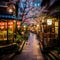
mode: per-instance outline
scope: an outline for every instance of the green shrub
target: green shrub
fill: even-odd
[[[16,43],[21,43],[22,39],[22,36],[18,34],[17,33],[15,40]]]
[[[27,30],[24,35],[24,39],[27,40],[28,40],[29,36],[29,32]]]

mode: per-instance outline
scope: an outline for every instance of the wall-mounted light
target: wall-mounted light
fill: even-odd
[[[7,12],[10,13],[10,14],[15,12],[15,6],[13,5],[9,5],[7,8]]]
[[[13,9],[10,9],[8,10],[10,14],[11,13],[13,12]]]
[[[10,7],[8,7],[7,10],[7,12],[11,14],[12,12],[13,14],[13,9]]]

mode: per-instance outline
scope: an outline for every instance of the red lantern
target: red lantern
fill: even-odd
[[[13,26],[9,26],[9,28],[13,28]]]
[[[13,22],[9,22],[8,24],[9,28],[13,28]]]
[[[0,28],[3,29],[4,29],[4,22],[1,22],[0,25],[1,27]]]
[[[1,29],[4,29],[4,26],[1,26]]]
[[[19,24],[17,27],[20,28]]]
[[[20,28],[20,22],[18,21],[17,23],[17,27]]]
[[[1,25],[4,26],[4,22],[1,22]]]
[[[20,25],[20,22],[18,20],[17,25]]]
[[[24,32],[21,32],[22,35],[24,35]]]

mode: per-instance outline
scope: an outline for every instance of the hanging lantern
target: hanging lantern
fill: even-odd
[[[21,34],[24,35],[24,32],[22,30]]]
[[[17,24],[18,30],[20,27],[20,22],[18,20]]]
[[[13,28],[13,22],[12,21],[8,23],[9,28]]]
[[[0,25],[1,27],[0,28],[3,29],[4,29],[4,22],[1,22]]]
[[[9,26],[9,28],[13,28],[13,26]]]
[[[1,26],[1,29],[4,29],[4,26]]]

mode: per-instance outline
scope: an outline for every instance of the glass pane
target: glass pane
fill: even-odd
[[[58,26],[58,22],[59,21],[55,22],[55,26],[59,27]]]
[[[55,27],[55,37],[58,38],[58,27]]]
[[[13,40],[13,21],[9,21],[8,24],[8,40]]]
[[[5,30],[3,31],[4,39],[5,40],[7,40],[7,31]]]
[[[58,27],[55,27],[55,34],[58,34]]]
[[[5,24],[6,22],[1,21],[0,24],[0,40],[7,40],[7,33]]]

